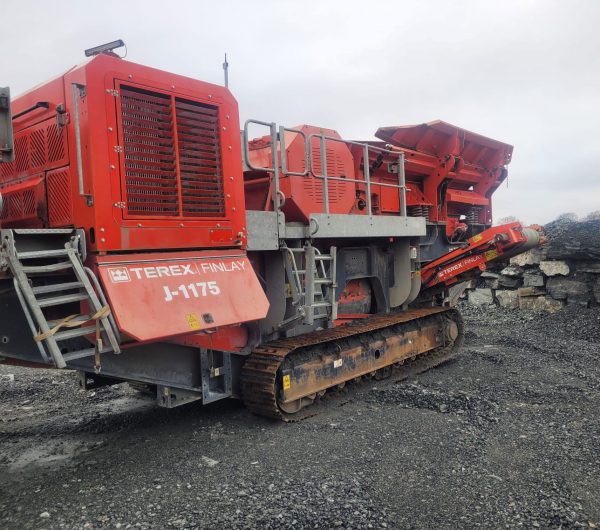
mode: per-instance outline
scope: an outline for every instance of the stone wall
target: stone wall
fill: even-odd
[[[486,270],[467,295],[469,302],[476,305],[497,305],[513,309],[530,309],[554,312],[567,304],[575,304],[587,307],[600,304],[600,220],[580,222],[565,220],[558,220],[546,225],[544,232],[549,242],[542,247],[511,258],[510,263]]]

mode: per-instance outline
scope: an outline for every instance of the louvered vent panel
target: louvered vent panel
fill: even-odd
[[[61,227],[68,226],[73,224],[72,213],[70,189],[70,178],[69,169],[65,168],[48,172],[46,176],[46,181],[48,200],[48,219],[50,227]]]
[[[125,170],[126,204],[128,213],[137,216],[179,216],[179,202],[172,120],[171,98],[160,94],[122,86],[121,91],[121,99],[123,151]]]
[[[16,165],[14,161],[6,163],[0,164],[0,175],[2,181],[7,181],[13,177],[16,169]]]
[[[343,161],[334,148],[329,146],[325,148],[327,169],[327,177],[345,177],[344,165]],[[317,204],[323,204],[322,179],[306,179],[303,184],[306,190],[314,199]],[[338,202],[345,192],[345,187],[348,183],[336,180],[329,180],[328,185],[329,204],[334,204]],[[314,173],[320,177],[323,176],[320,145],[317,143],[313,143],[312,148],[312,156]]]
[[[199,103],[184,100],[176,99],[176,115],[180,174],[182,197],[182,214],[186,217],[221,217],[225,215],[223,184],[220,155],[218,112],[217,108]]]
[[[52,123],[46,128],[47,144],[47,153],[49,162],[56,162],[65,158],[65,142],[66,136],[65,127],[58,127],[57,123]]]
[[[14,142],[15,146],[15,155],[16,169],[17,173],[26,172],[30,167],[30,159],[29,140],[29,136],[24,136],[16,137]]]
[[[46,139],[45,130],[44,128],[33,131],[30,137],[31,153],[31,162],[32,168],[37,168],[46,164]]]

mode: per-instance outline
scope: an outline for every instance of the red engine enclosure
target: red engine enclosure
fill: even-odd
[[[58,77],[16,98],[12,106],[15,141],[15,162],[0,164],[0,192],[5,200],[0,219],[1,227],[83,227],[88,235],[88,248],[93,251],[119,251],[162,248],[194,248],[245,247],[246,240],[238,114],[237,102],[226,88],[132,63],[107,55],[100,55]],[[83,197],[80,193],[76,135],[77,120],[80,132]],[[41,106],[18,117],[21,113],[41,102],[49,108]],[[74,96],[73,84],[80,87]]]

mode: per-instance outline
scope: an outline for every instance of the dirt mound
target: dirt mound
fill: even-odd
[[[547,254],[549,258],[563,258],[584,259],[589,258],[596,259],[600,259],[600,220],[576,221],[565,219],[558,219],[544,226],[544,232],[548,240],[548,245]]]

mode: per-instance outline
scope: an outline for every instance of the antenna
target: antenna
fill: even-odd
[[[223,65],[224,75],[224,86],[227,87],[228,87],[228,70],[229,64],[227,61],[227,55],[225,52]]]

